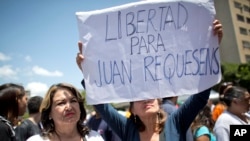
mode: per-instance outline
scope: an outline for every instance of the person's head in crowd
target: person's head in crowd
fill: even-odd
[[[40,106],[42,102],[43,98],[44,97],[38,96],[34,96],[30,98],[29,97],[28,104],[28,110],[29,114],[34,114],[39,113]]]
[[[161,109],[161,107],[162,101],[159,99],[148,99],[150,100],[145,100],[130,102],[130,105],[129,109],[131,114],[129,118],[133,120],[137,127],[140,132],[144,131],[145,129],[145,125],[144,123],[146,119],[151,119],[149,118],[156,119],[154,125],[154,130],[159,133],[163,130],[165,121],[166,121],[167,117],[166,113]],[[152,108],[148,108],[150,110],[147,110],[147,106]]]
[[[18,141],[25,141],[30,137],[37,134],[40,134],[41,132],[42,127],[40,125],[41,115],[39,110],[41,103],[43,99],[41,96],[31,96],[28,101],[28,107],[27,105],[29,116],[28,114],[28,118],[25,119],[20,122],[20,124],[17,124],[19,125],[15,127],[16,139]]]
[[[18,117],[23,115],[26,111],[27,105],[27,95],[26,95],[24,87],[18,84],[12,83],[5,83],[0,86],[0,115],[8,120],[14,125],[16,125],[18,121]]]
[[[41,116],[41,122],[43,126],[45,132],[44,136],[46,136],[50,138],[51,139],[60,139],[59,135],[57,134],[58,132],[61,128],[74,129],[76,128],[79,135],[85,135],[89,133],[89,128],[85,125],[83,123],[86,117],[86,111],[84,105],[84,100],[80,93],[75,87],[70,84],[66,83],[61,83],[53,85],[52,85],[47,92],[42,103],[40,108]]]
[[[224,95],[225,89],[226,89],[234,85],[234,83],[229,81],[227,82],[228,81],[220,83],[218,91],[219,95],[219,99],[218,103],[214,106],[212,113],[212,117],[215,122],[218,118],[224,111],[227,107],[225,103],[224,103],[222,98],[223,96],[221,95]]]
[[[227,110],[232,113],[238,116],[239,117],[243,116],[243,113],[245,113],[249,111],[250,103],[250,95],[247,89],[244,88],[239,86],[228,86],[224,91],[224,92],[220,97],[224,102],[227,106],[228,107]]]
[[[215,124],[215,122],[212,118],[211,109],[209,105],[206,105],[199,113],[196,117],[191,126],[193,132],[197,129],[202,126],[206,126],[209,130],[211,133],[213,130],[213,128]]]
[[[225,91],[226,88],[233,86],[233,82],[224,82],[220,84],[219,87],[219,92],[218,90],[219,94],[219,95],[223,95]],[[219,100],[221,100],[221,97],[219,97]]]

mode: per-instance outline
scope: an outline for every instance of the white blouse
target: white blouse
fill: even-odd
[[[85,139],[88,141],[104,141],[101,135],[97,132],[93,130],[91,130],[88,135],[85,136]],[[27,141],[49,141],[51,140],[47,138],[43,138],[41,135],[37,134],[39,135],[34,135],[27,139]]]

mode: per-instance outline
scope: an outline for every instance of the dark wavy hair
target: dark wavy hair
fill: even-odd
[[[207,105],[201,110],[200,111],[194,120],[191,125],[191,129],[194,134],[195,132],[198,128],[202,126],[206,126],[209,130],[211,132],[213,132],[213,128],[215,124],[215,122],[212,118],[212,115],[210,106]]]
[[[39,96],[34,96],[30,98],[29,97],[28,104],[28,110],[29,114],[34,114],[39,113],[39,109],[43,99],[43,97]]]
[[[233,98],[242,98],[248,90],[247,89],[240,86],[230,86],[232,87],[227,87],[224,91],[223,95],[220,96],[220,97],[224,102],[227,106],[231,106],[231,102],[233,101]]]
[[[158,120],[160,122],[156,122],[155,125],[155,129],[154,129],[157,133],[161,133],[164,128],[165,122],[167,118],[167,116],[166,112],[162,109],[161,108],[162,101],[161,99],[157,99],[160,109],[159,110],[156,114],[157,114]],[[144,124],[141,120],[139,116],[135,115],[132,113],[132,109],[134,104],[134,102],[130,102],[130,106],[129,109],[131,114],[129,118],[135,123],[137,128],[140,131],[138,132],[142,132],[145,131],[145,127],[146,128]]]
[[[14,125],[18,124],[16,123],[19,115],[18,100],[18,99],[23,98],[24,95],[25,97],[25,91],[24,87],[18,84],[12,83],[5,83],[0,86],[0,115],[7,119],[8,120]]]
[[[231,81],[227,82],[224,82],[219,85],[219,90],[218,88],[219,95],[223,95],[225,91],[225,88],[226,90],[229,86],[230,87],[234,85],[233,82],[229,82]],[[223,101],[221,97],[218,98],[220,99],[218,100]]]
[[[80,118],[78,122],[77,123],[77,129],[80,134],[84,136],[89,133],[90,129],[85,125],[83,123],[86,118],[86,111],[84,107],[84,99],[81,95],[81,94],[75,87],[70,84],[66,83],[61,83],[53,85],[52,85],[47,92],[43,100],[40,108],[41,116],[41,122],[43,126],[43,135],[44,137],[47,136],[52,133],[55,132],[55,126],[53,120],[52,121],[49,117],[50,114],[54,96],[58,89],[66,89],[68,90],[77,98],[79,105],[81,113],[80,114]]]

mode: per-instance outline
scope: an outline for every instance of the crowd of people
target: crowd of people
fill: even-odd
[[[95,110],[95,114],[85,122],[87,113],[83,103],[84,101],[79,91],[71,84],[63,83],[56,84],[50,87],[44,98],[37,96],[27,99],[24,88],[20,85],[12,83],[4,84],[0,86],[0,106],[6,107],[0,109],[0,133],[1,139],[5,141],[38,141],[57,140],[61,141],[66,140],[110,141],[131,140],[153,140],[154,137],[159,138],[155,140],[163,140],[170,139],[174,140],[199,141],[230,141],[230,125],[250,125],[250,118],[246,116],[249,111],[250,105],[250,95],[247,89],[236,85],[230,82],[224,82],[220,84],[219,93],[220,91],[219,102],[212,108],[208,103],[209,89],[199,94],[190,96],[184,104],[177,106],[177,97],[170,97],[162,99],[158,99],[130,102],[130,109],[131,115],[127,117],[121,114],[109,104],[104,104],[94,105]],[[28,109],[29,117],[18,124],[18,117],[25,113],[26,105]],[[148,111],[143,110],[141,106],[146,104],[151,104],[154,106]],[[222,104],[225,106],[220,112],[216,111],[216,107]],[[187,136],[189,127],[191,130],[191,138]],[[214,114],[216,114],[216,120],[214,120]],[[196,105],[192,106],[194,101]],[[197,102],[196,98],[200,98]],[[197,110],[193,109],[196,106]],[[148,137],[143,132],[147,133]],[[183,121],[188,124],[182,123]]]
[[[161,99],[148,99],[137,101],[131,101],[128,108],[130,113],[129,118],[121,114],[109,103],[93,105],[95,113],[91,118],[86,119],[88,113],[84,105],[85,100],[82,96],[79,90],[72,85],[67,83],[60,83],[52,85],[48,90],[44,98],[35,96],[28,99],[23,86],[18,84],[10,83],[0,85],[0,137],[1,141],[90,141],[168,141],[229,141],[230,125],[233,124],[245,125],[250,124],[249,119],[245,114],[249,112],[250,102],[250,95],[247,89],[243,88],[232,83],[222,83],[219,91],[220,95],[220,100],[216,106],[212,109],[208,102],[211,88],[190,96],[182,105],[176,108],[176,101],[178,97],[172,97]],[[218,20],[214,20],[213,26],[214,32],[220,43],[223,33],[221,24]],[[82,70],[81,64],[85,59],[82,53],[82,43],[78,42],[79,51],[76,57],[78,67]],[[24,115],[28,107],[29,118],[25,119],[19,124],[19,117]]]

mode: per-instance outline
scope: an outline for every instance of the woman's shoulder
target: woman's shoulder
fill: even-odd
[[[226,123],[230,124],[228,123],[234,123],[232,122],[236,120],[234,115],[233,115],[227,111],[225,111],[222,113],[221,114],[216,121],[216,123],[220,123],[220,122],[224,124]]]
[[[49,141],[49,139],[41,136],[40,134],[36,134],[38,135],[34,135],[28,138],[27,141]]]
[[[104,141],[104,140],[101,135],[97,132],[93,130],[91,130],[88,135],[85,136],[86,140],[89,141]]]
[[[11,124],[8,120],[5,119],[0,116],[0,129],[1,137],[4,137],[6,134],[6,137],[11,138],[15,136],[15,131]]]
[[[8,125],[5,123],[1,121],[0,122],[0,130],[7,130],[8,129]]]

